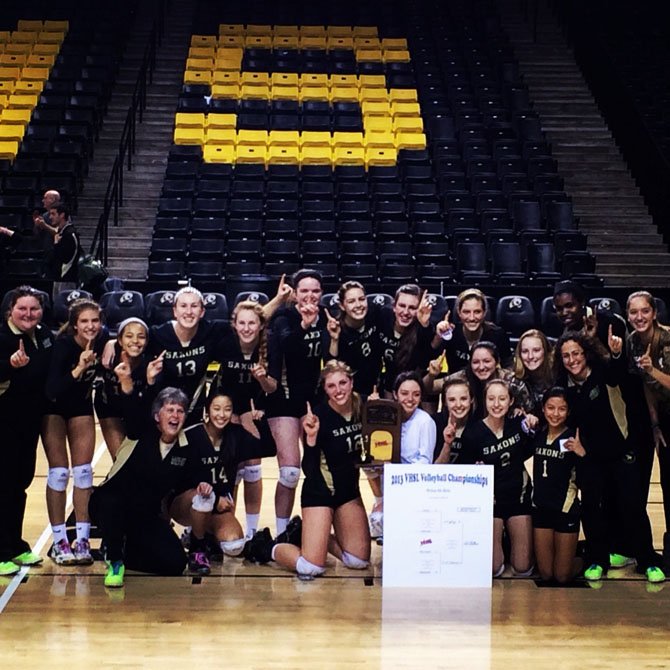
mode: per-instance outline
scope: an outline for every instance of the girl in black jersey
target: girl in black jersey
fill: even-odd
[[[537,568],[543,580],[555,580],[559,583],[569,583],[581,569],[581,559],[575,558],[580,526],[580,504],[578,496],[576,471],[579,459],[586,454],[579,438],[579,429],[568,428],[568,406],[566,390],[560,387],[553,387],[544,393],[542,408],[546,424],[534,437],[533,485],[533,536]]]
[[[222,552],[230,556],[237,556],[242,552],[245,543],[243,530],[234,513],[233,495],[237,471],[241,463],[276,455],[276,446],[266,421],[262,419],[262,413],[255,410],[253,398],[250,402],[249,416],[259,437],[255,436],[239,424],[232,423],[234,404],[230,397],[216,391],[208,397],[205,422],[185,429],[185,435],[193,450],[193,467],[190,471],[190,475],[169,506],[170,516],[183,525],[191,526],[189,569],[200,574],[209,574],[210,568],[205,539],[206,533],[213,535]]]
[[[659,566],[662,562],[653,549],[651,527],[640,491],[640,476],[635,450],[630,438],[628,413],[620,385],[626,373],[626,359],[622,354],[623,340],[613,333],[610,324],[608,336],[610,357],[599,342],[581,333],[567,331],[559,339],[556,346],[556,365],[557,381],[566,388],[571,409],[571,423],[580,429],[580,435],[587,456],[579,462],[578,481],[582,495],[582,521],[587,545],[588,559],[584,577],[591,582],[601,579],[608,569],[615,551],[619,548],[620,555],[635,557],[638,569],[652,582],[664,581],[665,575]],[[614,547],[617,538],[625,538],[627,547]],[[614,528],[608,521],[616,518],[619,528]]]
[[[96,412],[107,448],[114,460],[126,434],[123,418],[123,410],[120,384],[114,370],[101,369],[103,381],[102,387],[96,391],[94,404]],[[148,338],[148,328],[145,322],[138,318],[132,317],[125,320],[119,324],[117,337],[114,347],[114,357],[112,361],[112,369],[122,362],[127,363],[131,370],[133,384],[140,389],[146,384],[146,362],[144,354]]]
[[[461,462],[489,464],[494,466],[493,577],[501,576],[505,569],[502,539],[505,528],[510,538],[510,557],[514,573],[518,576],[529,576],[532,572],[532,565],[531,480],[524,463],[532,454],[531,432],[537,424],[537,418],[532,416],[509,418],[508,414],[512,403],[509,386],[502,380],[494,380],[487,383],[485,390],[486,417],[468,426],[462,437],[463,446]]]
[[[357,464],[361,461],[363,446],[360,399],[353,391],[353,375],[351,369],[341,361],[331,360],[324,367],[321,377],[327,401],[311,411],[309,405],[303,421],[305,450],[302,464],[305,477],[301,498],[303,518],[301,538],[294,543],[280,543],[273,545],[267,529],[258,533],[251,542],[251,556],[262,563],[272,559],[284,567],[295,570],[301,579],[311,579],[324,573],[328,552],[341,560],[347,568],[362,569],[368,567],[370,554],[370,538],[365,510],[359,493]]]
[[[444,383],[442,395],[442,411],[433,417],[436,424],[436,441],[434,453],[434,464],[458,463],[462,445],[462,435],[471,416],[473,404],[473,398],[468,383],[456,379]]]
[[[532,405],[530,411],[536,415],[542,410],[544,393],[553,385],[553,349],[546,337],[540,330],[532,329],[523,333],[520,337],[515,351],[514,366],[514,376],[525,384],[529,391]]]
[[[8,312],[0,327],[0,417],[5,428],[2,444],[2,467],[0,471],[0,507],[3,517],[0,527],[0,577],[17,573],[22,565],[38,565],[43,559],[31,551],[30,545],[22,539],[23,523],[27,497],[26,492],[34,476],[40,425],[47,406],[44,384],[53,349],[53,337],[49,329],[41,323],[43,315],[43,298],[39,292],[28,286],[21,286],[11,292]]]
[[[102,329],[101,310],[98,304],[83,298],[74,302],[70,308],[68,320],[56,341],[46,385],[47,396],[51,402],[44,420],[42,438],[49,466],[46,494],[47,505],[54,541],[50,554],[55,563],[63,565],[92,563],[89,540],[90,528],[88,502],[93,482],[92,460],[95,444],[95,428],[93,408],[93,383],[97,374],[97,361],[102,352],[106,339]],[[73,503],[76,520],[76,539],[71,548],[66,535],[65,516],[66,491],[69,475],[68,443],[72,465],[73,483]]]
[[[252,402],[257,407],[264,409],[267,403],[266,397],[277,390],[277,381],[281,375],[280,360],[269,361],[268,354],[266,319],[263,308],[258,302],[242,301],[236,305],[232,315],[231,327],[219,344],[216,357],[220,364],[219,370],[212,384],[212,389],[227,395],[233,402],[234,421],[240,421],[246,430],[259,437],[252,413]],[[247,536],[251,537],[257,529],[262,497],[262,475],[260,458],[241,464],[238,481],[244,480],[244,490]]]
[[[369,305],[363,285],[356,281],[346,281],[338,290],[338,300],[341,310],[339,321],[340,327],[336,335],[331,335],[330,355],[350,366],[354,373],[354,390],[366,396],[370,395],[379,383],[382,366],[382,350],[380,338],[382,308],[375,304]]]
[[[276,392],[268,398],[267,416],[277,445],[277,454],[279,465],[279,475],[275,496],[276,529],[278,534],[285,530],[289,520],[300,475],[300,456],[301,418],[304,414],[306,402],[314,402],[323,357],[329,350],[329,339],[325,315],[320,314],[319,303],[322,295],[321,274],[313,270],[303,268],[293,275],[292,282],[295,293],[295,304],[278,310],[270,324],[269,353],[271,359],[282,361],[282,381]]]

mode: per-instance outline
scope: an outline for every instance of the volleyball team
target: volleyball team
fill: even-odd
[[[321,277],[315,270],[300,269],[266,305],[244,299],[235,305],[229,322],[207,320],[202,293],[190,286],[175,293],[172,320],[151,328],[138,317],[123,321],[111,339],[99,304],[86,298],[72,303],[67,322],[56,336],[43,323],[42,293],[24,285],[10,292],[6,319],[0,327],[0,414],[7,429],[3,440],[0,503],[6,517],[0,531],[0,576],[43,561],[21,537],[27,490],[34,476],[38,440],[41,436],[48,463],[46,501],[53,537],[50,558],[61,566],[93,563],[89,538],[92,521],[102,532],[106,587],[123,587],[126,568],[164,575],[209,574],[211,562],[230,555],[261,563],[272,561],[308,580],[324,573],[328,553],[353,570],[369,567],[371,538],[383,538],[383,476],[362,466],[368,448],[363,436],[362,409],[368,398],[394,398],[402,411],[401,462],[487,464],[494,466],[493,576],[510,573],[566,583],[579,576],[596,583],[610,570],[634,563],[649,582],[663,582],[670,557],[670,539],[665,532],[663,557],[654,552],[647,504],[654,453],[658,453],[666,528],[670,519],[670,331],[658,323],[654,298],[644,290],[628,296],[626,321],[608,313],[591,313],[578,283],[562,281],[554,289],[554,305],[565,330],[555,343],[538,330],[525,331],[513,352],[505,332],[486,318],[486,297],[476,288],[459,294],[453,313],[435,314],[429,296],[413,283],[399,287],[392,301],[369,300],[360,282],[344,282],[331,309],[323,307]],[[275,533],[259,526],[264,458],[277,458],[279,469],[274,495]],[[93,487],[96,416],[114,464],[104,481]],[[71,477],[76,528],[71,542],[66,529],[66,492]],[[367,479],[375,502],[369,514],[361,500],[360,479]],[[301,515],[291,517],[302,468]],[[188,529],[181,539],[173,529],[174,521]],[[208,366],[220,364],[208,382]],[[586,543],[577,545],[581,526]]]

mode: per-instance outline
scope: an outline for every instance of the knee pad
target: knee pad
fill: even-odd
[[[493,578],[497,578],[501,576],[505,571],[506,567],[504,561],[499,567],[493,574]]]
[[[62,492],[66,490],[69,478],[69,469],[64,467],[48,468],[47,483],[48,487],[53,490]]]
[[[93,485],[93,471],[91,463],[77,465],[72,467],[73,475],[73,481],[74,487],[81,489],[90,489]]]
[[[315,577],[322,575],[325,571],[325,568],[316,565],[308,561],[301,555],[297,560],[296,565],[296,571],[300,576]]]
[[[354,569],[358,570],[365,569],[369,566],[369,561],[361,559],[348,552],[343,551],[342,557],[342,561],[345,566],[350,569]]]
[[[259,463],[258,465],[247,465],[243,470],[243,478],[245,482],[249,483],[253,483],[261,480],[262,474],[262,467]]]
[[[514,567],[513,568],[513,574],[515,577],[524,578],[530,577],[533,573],[534,569],[534,566],[531,566],[527,571],[519,572],[518,573]]]
[[[291,489],[295,489],[298,484],[300,476],[300,470],[298,467],[290,466],[283,466],[279,468],[279,483],[285,487]]]
[[[241,538],[236,540],[222,541],[219,543],[220,547],[224,554],[233,557],[239,556],[242,552],[244,548],[246,542],[245,538]]]
[[[194,511],[206,513],[213,511],[216,499],[215,493],[211,493],[209,496],[205,496],[198,494],[194,495],[191,506]]]
[[[363,468],[363,472],[364,472],[366,477],[368,480],[372,480],[380,478],[381,475],[379,471],[365,468]]]

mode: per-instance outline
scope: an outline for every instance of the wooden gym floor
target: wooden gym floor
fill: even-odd
[[[670,584],[650,586],[630,569],[614,572],[595,589],[583,583],[569,588],[538,587],[532,579],[495,579],[492,589],[450,590],[381,589],[381,549],[374,545],[372,568],[359,574],[329,561],[327,576],[306,584],[276,566],[251,566],[239,559],[227,558],[223,564],[214,564],[211,576],[201,579],[189,577],[163,578],[129,573],[124,590],[108,591],[102,585],[103,564],[98,561],[91,567],[63,568],[46,559],[42,567],[26,570],[0,583],[0,656],[2,668],[42,668],[55,665],[69,668],[170,668],[174,667],[279,668],[469,668],[589,669],[594,668],[670,668]],[[44,498],[46,464],[41,450],[36,477],[30,491],[25,536],[44,557],[50,545]],[[275,462],[264,460],[265,492],[261,522],[273,526],[272,498],[277,475]],[[662,528],[661,495],[655,471],[650,503],[656,546],[660,548]],[[105,475],[110,462],[100,439],[97,453],[96,482]]]

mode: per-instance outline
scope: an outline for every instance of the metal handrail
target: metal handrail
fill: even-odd
[[[156,64],[156,51],[162,42],[166,0],[156,0],[157,10],[139,70],[123,129],[119,141],[119,149],[112,168],[105,195],[102,209],[90,248],[90,254],[106,265],[108,258],[108,242],[110,216],[116,228],[119,224],[119,210],[123,205],[124,165],[129,172],[133,169],[133,157],[136,151],[136,134],[137,122],[142,123],[146,106],[147,86],[153,82],[153,75]]]

